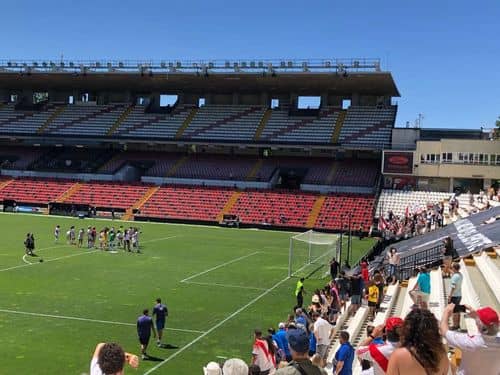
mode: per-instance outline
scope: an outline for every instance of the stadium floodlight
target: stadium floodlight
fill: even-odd
[[[329,261],[334,257],[339,258],[340,243],[338,240],[338,235],[316,232],[310,229],[309,231],[293,236],[290,239],[288,276],[322,278],[329,274]]]

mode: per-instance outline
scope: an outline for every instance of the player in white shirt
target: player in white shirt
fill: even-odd
[[[82,247],[83,245],[84,230],[85,229],[81,228],[78,233],[78,247]]]
[[[56,225],[56,226],[54,231],[55,243],[58,243],[60,234],[60,225]]]

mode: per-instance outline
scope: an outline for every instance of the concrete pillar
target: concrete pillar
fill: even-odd
[[[453,192],[454,188],[454,178],[452,177],[450,177],[449,182],[449,192]]]
[[[291,94],[290,92],[290,106],[294,108],[297,108],[298,106],[298,96],[297,94],[292,92]]]
[[[326,92],[321,94],[321,100],[320,107],[323,107],[321,108],[328,106],[328,93]]]

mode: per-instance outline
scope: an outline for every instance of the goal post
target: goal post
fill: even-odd
[[[334,257],[338,258],[339,246],[338,235],[318,232],[309,229],[309,231],[295,235],[290,238],[288,273],[288,277],[303,277],[324,278],[329,272],[329,262]]]

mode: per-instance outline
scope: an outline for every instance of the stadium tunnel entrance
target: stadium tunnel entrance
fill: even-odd
[[[288,189],[300,189],[300,185],[301,185],[307,172],[307,168],[282,167],[278,170],[279,176],[277,182],[276,187]]]

